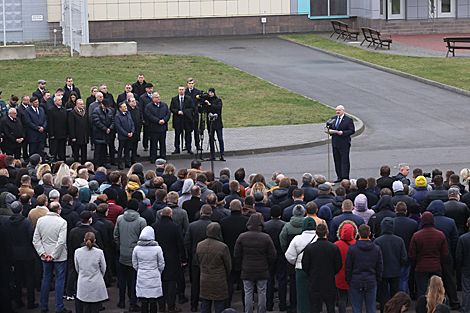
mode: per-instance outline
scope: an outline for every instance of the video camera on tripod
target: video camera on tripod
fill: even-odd
[[[201,90],[201,93],[198,95],[196,97],[198,104],[199,108],[200,106],[199,112],[202,113],[207,113],[207,109],[208,105],[204,102],[207,100],[209,100],[209,94],[206,92]]]

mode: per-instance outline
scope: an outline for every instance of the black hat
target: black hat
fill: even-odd
[[[89,203],[85,205],[84,210],[87,211],[92,212],[96,211],[97,207],[98,206],[94,203]]]
[[[44,194],[44,187],[42,185],[38,185],[34,187],[34,194],[38,195],[38,196],[42,194]]]
[[[225,196],[226,196],[224,192],[219,192],[215,195],[217,195],[217,201],[219,202],[223,200],[224,198],[225,200]]]
[[[131,198],[134,199],[138,200],[143,201],[143,195],[141,191],[139,190],[137,190],[133,192],[132,191]]]
[[[30,158],[30,162],[33,166],[37,166],[35,165],[39,164],[39,162],[41,158],[39,154],[33,154]]]
[[[105,98],[102,100],[102,105],[104,105],[106,107],[110,107],[111,105],[109,101]]]
[[[256,202],[260,202],[263,201],[264,197],[263,193],[259,192],[256,192],[254,195],[254,197]]]
[[[208,92],[211,92],[215,93],[215,89],[212,87],[208,89]]]
[[[149,88],[153,87],[153,84],[149,83],[148,82],[145,86],[145,88]]]
[[[127,208],[130,209],[137,211],[139,207],[139,204],[137,200],[132,198],[128,201],[128,203]]]
[[[273,217],[278,217],[282,215],[282,210],[280,206],[278,205],[273,205],[270,210],[270,215]]]
[[[88,220],[89,219],[93,217],[91,216],[93,216],[91,211],[85,210],[80,213],[80,219],[84,220]]]

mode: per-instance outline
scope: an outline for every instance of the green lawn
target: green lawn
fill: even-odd
[[[324,122],[335,113],[334,109],[283,88],[273,85],[266,81],[207,57],[162,55],[140,55],[138,56],[91,58],[69,57],[42,57],[32,60],[0,61],[0,87],[3,92],[3,99],[6,103],[12,94],[20,96],[26,94],[30,95],[37,87],[37,79],[45,79],[47,83],[46,87],[53,92],[59,87],[64,87],[66,76],[72,76],[84,99],[89,96],[91,87],[103,83],[107,84],[108,90],[117,99],[118,94],[122,93],[126,83],[135,83],[138,73],[145,73],[146,81],[154,84],[154,90],[161,94],[163,102],[170,104],[171,98],[177,95],[177,89],[180,84],[186,85],[186,78],[191,77],[195,78],[197,88],[207,91],[208,87],[214,87],[218,96],[223,100],[223,119],[225,127],[237,127],[298,124]]]
[[[350,46],[311,34],[305,34],[301,35],[290,35],[281,37],[344,55],[408,73],[421,77],[453,86],[467,90],[470,90],[470,77],[468,73],[470,69],[470,59],[448,58],[435,58],[403,56],[386,54],[378,52],[364,50],[360,48]]]

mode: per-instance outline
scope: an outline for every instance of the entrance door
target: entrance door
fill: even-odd
[[[434,18],[438,18],[455,17],[455,6],[456,8],[455,0],[430,0],[431,10],[432,13],[434,10]]]
[[[405,19],[405,0],[380,0],[380,16],[384,19]],[[441,0],[444,1],[448,1],[446,0]],[[452,0],[447,0],[450,1]]]

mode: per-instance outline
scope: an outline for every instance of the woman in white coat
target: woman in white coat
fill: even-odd
[[[137,271],[136,294],[142,302],[141,311],[143,313],[157,313],[157,298],[163,296],[161,277],[161,274],[165,266],[165,263],[162,250],[161,248],[155,240],[155,235],[154,230],[151,226],[146,226],[141,233],[137,244],[133,251],[132,259],[133,267]]]
[[[106,270],[106,264],[103,251],[95,244],[95,235],[91,232],[86,232],[84,239],[85,243],[84,246],[76,250],[74,256],[75,268],[78,274],[76,298],[82,302],[83,313],[99,313],[101,304],[101,302],[107,299],[108,295],[104,279],[104,277]]]
[[[302,228],[303,232],[293,238],[285,254],[286,260],[293,265],[295,265],[296,273],[297,301],[297,311],[301,313],[310,313],[310,305],[308,292],[309,288],[308,289],[309,277],[302,269],[302,257],[306,247],[310,244],[316,242],[317,238],[316,231],[316,221],[311,217],[306,217],[303,221]]]

